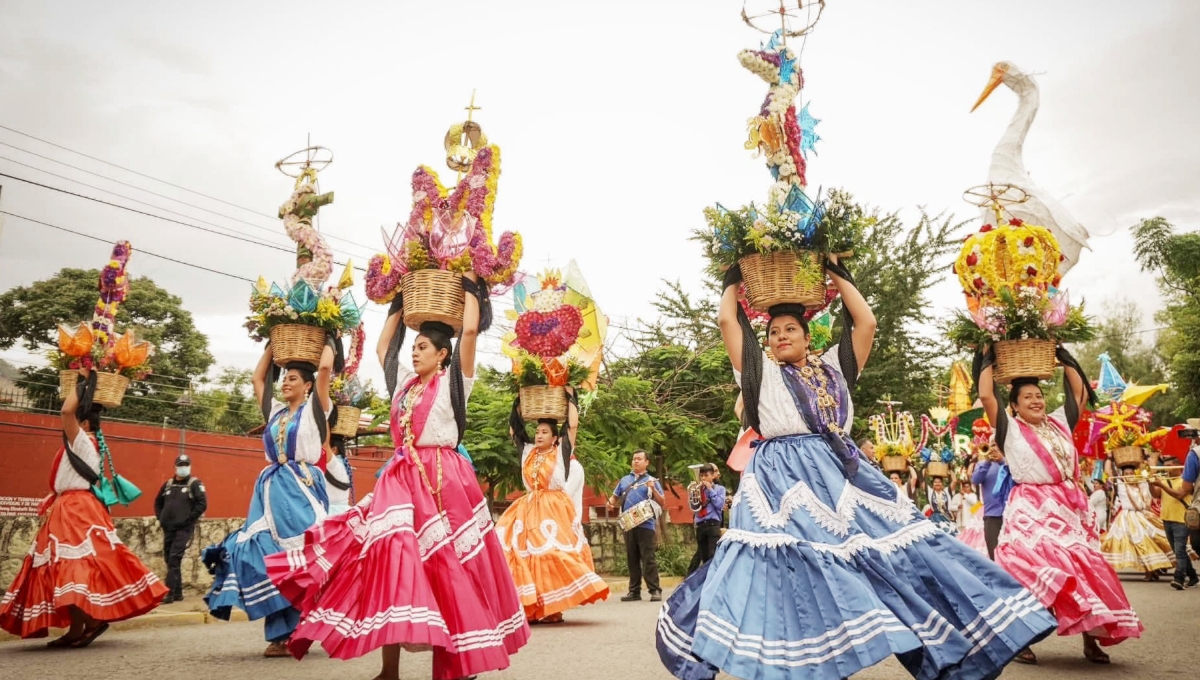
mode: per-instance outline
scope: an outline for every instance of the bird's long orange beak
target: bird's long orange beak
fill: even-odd
[[[974,112],[990,95],[1002,82],[1005,70],[998,66],[994,67],[989,81],[979,98],[970,111]]]

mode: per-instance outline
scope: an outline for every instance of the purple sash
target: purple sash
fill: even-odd
[[[831,424],[822,418],[816,403],[818,395],[802,381],[797,368],[789,364],[781,367],[782,376],[795,405],[811,432],[822,436],[835,454],[843,469],[845,479],[852,479],[857,472],[859,463],[857,449],[841,430],[847,414],[847,405],[850,399],[843,377],[825,362],[821,362],[817,370],[824,371],[831,395],[835,397],[834,415],[838,432],[831,431]]]

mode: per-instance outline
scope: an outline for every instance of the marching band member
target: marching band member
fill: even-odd
[[[629,592],[620,599],[625,602],[641,600],[641,590],[643,575],[652,602],[661,601],[661,589],[656,558],[656,516],[652,504],[656,501],[660,507],[665,503],[661,483],[647,473],[648,457],[644,451],[639,450],[634,453],[631,462],[632,472],[621,479],[607,502],[609,508],[620,507],[623,517],[637,516],[647,518],[640,523],[625,529],[624,536],[629,574]]]
[[[721,523],[726,504],[726,488],[718,483],[720,474],[716,465],[711,463],[705,463],[698,468],[699,479],[689,486],[689,504],[694,514],[694,522],[697,544],[697,549],[692,559],[687,573],[690,574],[712,559],[716,552],[717,544],[721,534]]]

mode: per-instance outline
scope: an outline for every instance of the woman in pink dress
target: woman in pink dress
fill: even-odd
[[[1047,415],[1045,399],[1036,379],[1018,377],[1012,384],[1008,399],[1011,411],[1001,408],[988,356],[977,380],[981,400],[988,417],[996,427],[996,440],[1003,453],[1015,485],[1004,512],[1003,525],[994,559],[1027,588],[1057,617],[1059,636],[1082,634],[1084,657],[1094,663],[1109,664],[1109,657],[1099,647],[1113,645],[1126,639],[1140,637],[1143,626],[1131,608],[1117,576],[1099,550],[1099,541],[1087,497],[1079,485],[1080,469],[1071,433],[1091,389],[1074,359],[1060,347],[1059,358],[1064,365],[1067,392],[1066,412],[1069,423],[1065,425]]]
[[[268,574],[279,590],[301,611],[301,621],[288,645],[299,659],[317,641],[331,657],[350,660],[382,647],[383,664],[378,680],[398,680],[400,650],[433,650],[433,679],[450,680],[508,667],[511,656],[528,641],[529,629],[502,547],[494,533],[490,509],[460,442],[465,428],[467,398],[473,385],[476,338],[482,325],[477,283],[467,275],[463,331],[456,350],[452,351],[452,329],[438,322],[423,323],[412,347],[411,371],[399,362],[398,352],[403,339],[402,298],[396,297],[377,346],[392,398],[391,431],[397,450],[384,468],[373,492],[347,511],[306,532],[304,547],[267,558]]]

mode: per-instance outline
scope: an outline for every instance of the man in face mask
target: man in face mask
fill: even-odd
[[[155,501],[156,516],[162,528],[164,540],[163,547],[164,558],[167,564],[166,586],[171,590],[164,598],[164,604],[183,600],[181,568],[181,563],[194,531],[195,525],[206,509],[207,504],[203,482],[191,475],[191,460],[186,454],[182,454],[175,460],[175,475],[164,483]]]

